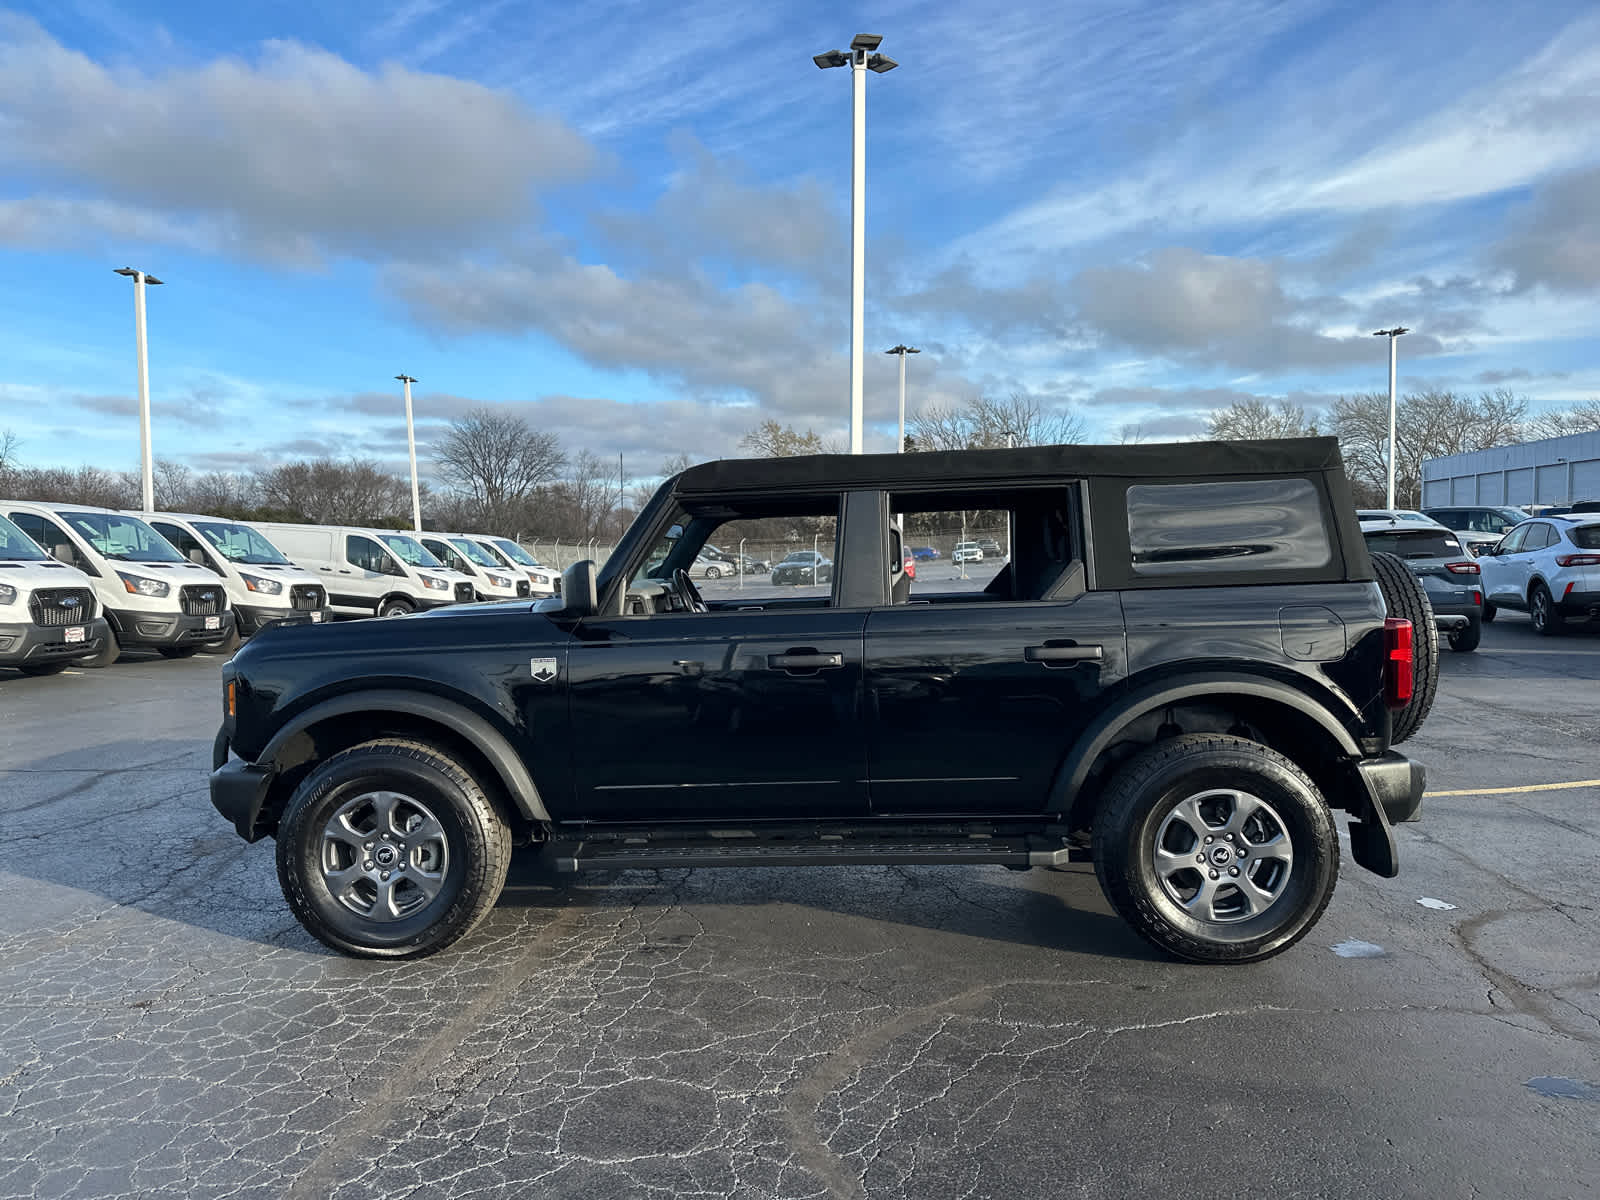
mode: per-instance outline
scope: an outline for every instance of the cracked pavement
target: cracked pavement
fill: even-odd
[[[0,1197],[420,1197],[914,1197],[1183,1195],[1592,1196],[1600,1192],[1600,1106],[1592,1089],[1551,1096],[1525,1085],[1541,1077],[1600,1084],[1600,788],[1429,799],[1423,823],[1401,828],[1402,876],[1380,881],[1349,863],[1322,923],[1290,952],[1252,968],[1200,968],[1162,960],[1109,913],[1088,867],[1014,874],[998,867],[675,870],[557,878],[524,854],[501,906],[471,939],[431,959],[394,965],[339,958],[301,932],[279,895],[269,842],[247,847],[209,807],[205,784],[219,707],[217,659],[143,660],[132,656],[108,670],[32,680],[0,670]],[[1412,748],[1438,791],[1600,778],[1600,635],[1545,641],[1508,615],[1473,656],[1445,653],[1442,696]],[[1358,957],[1333,953],[1344,942],[1370,943]]]

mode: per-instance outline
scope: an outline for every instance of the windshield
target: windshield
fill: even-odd
[[[447,539],[447,544],[456,550],[460,555],[476,565],[486,567],[496,567],[500,565],[494,557],[476,543],[466,538]]]
[[[1591,550],[1600,549],[1600,524],[1584,525],[1569,529],[1569,535],[1574,545],[1582,549]]]
[[[288,565],[289,561],[275,546],[254,529],[237,523],[216,521],[197,522],[192,525],[220,554],[230,562],[251,565]]]
[[[48,559],[47,555],[15,525],[3,516],[0,516],[0,560],[11,561],[36,561]]]
[[[513,562],[523,566],[536,566],[541,565],[515,542],[505,538],[493,538],[489,540],[505,554]]]
[[[1442,529],[1423,529],[1418,531],[1398,530],[1375,531],[1364,535],[1369,551],[1393,553],[1404,559],[1447,558],[1461,558],[1463,554],[1459,541],[1452,533]]]
[[[134,517],[118,514],[69,512],[59,514],[75,532],[105,558],[118,561],[149,562],[186,562],[174,547],[149,526]]]
[[[392,552],[404,562],[414,567],[435,568],[442,568],[443,564],[414,539],[402,534],[380,534],[381,540]]]

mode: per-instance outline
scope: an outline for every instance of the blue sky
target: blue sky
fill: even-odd
[[[902,340],[925,349],[908,368],[911,407],[1015,391],[1076,410],[1096,440],[1193,436],[1209,410],[1250,395],[1321,405],[1339,394],[1386,387],[1386,347],[1370,330],[1402,322],[1402,387],[1515,388],[1540,409],[1600,395],[1600,14],[1591,3],[1368,5],[1243,0],[1012,5],[1003,16],[949,2],[827,5],[411,0],[392,4],[55,0],[0,10],[0,428],[16,432],[28,464],[133,468],[137,460],[131,285],[110,271],[131,264],[169,281],[148,295],[156,452],[205,470],[246,468],[321,453],[403,464],[405,432],[395,373],[415,374],[421,459],[449,419],[478,404],[502,405],[643,477],[671,455],[722,456],[767,416],[842,439],[848,410],[849,72],[816,70],[809,57],[871,30],[901,68],[868,80],[867,448],[891,447],[896,365],[879,351]]]

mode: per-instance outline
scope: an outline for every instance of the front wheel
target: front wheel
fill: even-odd
[[[100,649],[91,655],[75,660],[78,666],[85,668],[96,669],[106,668],[115,663],[120,656],[120,645],[114,632],[108,627],[104,635],[103,643]]]
[[[397,617],[408,615],[414,612],[413,606],[407,601],[403,599],[390,599],[382,603],[377,611],[377,615],[384,618]]]
[[[1531,621],[1536,632],[1544,636],[1551,636],[1559,634],[1565,630],[1565,620],[1557,610],[1551,594],[1546,586],[1541,582],[1536,582],[1531,590],[1529,610]]]
[[[1093,853],[1099,882],[1110,904],[1144,938],[1175,957],[1202,963],[1257,962],[1285,950],[1312,928],[1330,901],[1338,877],[1339,847],[1333,819],[1314,782],[1290,760],[1264,745],[1234,736],[1198,734],[1164,740],[1136,755],[1110,782],[1093,825]]]
[[[187,659],[198,653],[201,647],[197,645],[184,645],[182,646],[164,646],[156,648],[161,656],[170,659]]]
[[[710,580],[720,579],[721,575],[721,570],[715,566],[706,568],[704,577]]]
[[[17,669],[27,676],[46,676],[60,673],[66,669],[70,664],[69,660],[60,659],[49,661],[32,663],[26,662],[17,664]]]
[[[332,948],[358,957],[409,958],[433,954],[468,933],[493,909],[503,887],[511,852],[511,832],[479,785],[459,764],[424,743],[384,738],[359,745],[332,756],[302,781],[287,805],[278,829],[276,858],[281,887],[295,915],[308,932]]]

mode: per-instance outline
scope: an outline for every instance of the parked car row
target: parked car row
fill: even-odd
[[[319,623],[338,617],[395,616],[451,604],[550,596],[559,592],[559,574],[539,564],[512,540],[492,536],[428,532],[418,537],[392,530],[236,521],[196,514],[154,513],[141,516],[110,509],[26,501],[0,501],[0,663],[33,674],[52,674],[71,664],[106,666],[126,647],[152,648],[170,658],[233,650],[242,637],[279,622]]]

